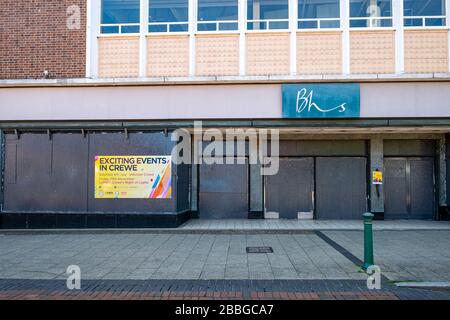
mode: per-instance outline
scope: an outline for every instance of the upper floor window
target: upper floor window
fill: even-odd
[[[289,28],[289,0],[248,0],[247,7],[247,30],[285,29]]]
[[[102,0],[101,7],[101,33],[125,34],[128,33],[140,33],[140,0]]]
[[[361,27],[392,27],[393,23],[392,16],[392,0],[350,0],[350,27],[356,28]]]
[[[298,29],[311,29],[334,28],[340,28],[340,0],[298,0]]]
[[[188,32],[188,0],[173,0],[169,1],[165,0],[149,0],[149,32]]]
[[[197,31],[211,31],[234,30],[238,30],[238,0],[198,0],[198,13]]]
[[[446,26],[446,17],[445,0],[404,0],[404,25],[407,27],[424,26],[422,27],[435,26]]]

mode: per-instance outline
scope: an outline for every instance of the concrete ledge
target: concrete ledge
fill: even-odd
[[[401,81],[405,82],[420,81],[450,81],[450,73],[426,73],[422,74],[361,74],[339,75],[285,75],[281,76],[277,75],[255,76],[223,76],[201,77],[163,77],[149,78],[145,77],[141,78],[95,78],[47,79],[24,79],[0,80],[0,87],[33,87],[72,86],[127,86],[150,85],[213,84],[228,84],[278,83],[300,82],[378,82]]]

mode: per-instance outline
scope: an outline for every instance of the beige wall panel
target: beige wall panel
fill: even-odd
[[[290,72],[290,47],[289,34],[261,33],[250,33],[246,35],[246,63],[247,75],[288,75]]]
[[[297,34],[297,74],[301,75],[316,74],[314,75],[325,74],[342,74],[342,36],[341,32],[302,32]]]
[[[386,30],[370,30],[366,31],[350,31],[350,72],[356,74],[368,74],[391,73],[395,73],[395,35],[394,31]]]
[[[448,30],[405,30],[404,34],[405,40],[405,72],[411,73],[448,72]]]
[[[196,76],[214,76],[239,75],[239,35],[202,35],[196,37]]]
[[[139,37],[101,37],[98,39],[99,43],[99,59],[98,70],[100,78],[133,77],[139,77]]]
[[[189,37],[185,35],[178,36],[168,35],[162,36],[152,36],[147,38],[147,75],[150,77],[164,77],[189,76]]]

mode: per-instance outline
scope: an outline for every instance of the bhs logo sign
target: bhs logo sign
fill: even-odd
[[[283,118],[360,118],[360,84],[285,84],[282,86],[283,106]]]

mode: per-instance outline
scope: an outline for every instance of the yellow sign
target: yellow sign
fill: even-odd
[[[95,199],[110,199],[114,198],[123,199],[167,199],[171,198],[172,191],[171,156],[95,156]]]
[[[381,171],[375,170],[377,171],[373,171],[373,184],[378,185],[379,185],[383,184],[383,175]]]

